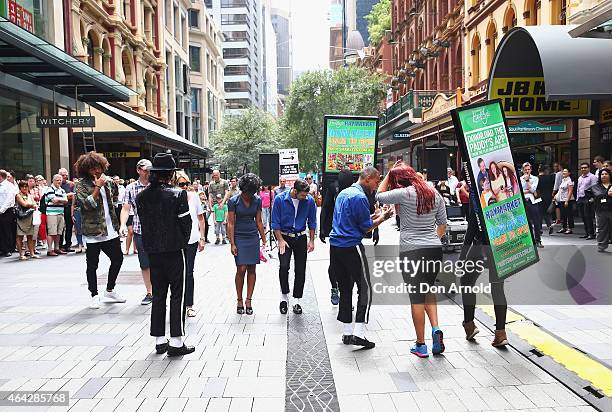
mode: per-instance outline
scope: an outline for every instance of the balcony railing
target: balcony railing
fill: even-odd
[[[380,118],[379,125],[381,126],[395,119],[404,113],[409,110],[415,110],[414,117],[420,117],[420,112],[424,109],[430,108],[437,93],[443,93],[450,96],[454,91],[412,90],[410,90],[390,107],[384,110],[379,117]]]

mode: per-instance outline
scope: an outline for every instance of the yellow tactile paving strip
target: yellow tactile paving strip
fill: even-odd
[[[506,329],[517,335],[541,352],[561,364],[567,369],[575,373],[581,378],[591,383],[592,387],[600,390],[605,396],[612,397],[612,370],[570,346],[564,343],[542,329],[534,325],[518,313],[508,310],[507,322],[513,322],[506,325]],[[478,307],[490,316],[494,317],[493,305],[478,305]]]

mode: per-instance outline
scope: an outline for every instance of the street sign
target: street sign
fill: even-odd
[[[299,165],[298,148],[292,148],[290,149],[279,149],[279,170],[280,176],[285,178],[287,187],[292,187],[295,180],[299,179]]]
[[[468,106],[451,111],[458,141],[469,172],[472,185],[471,191],[479,196],[478,210],[482,228],[488,240],[498,278],[506,278],[538,262],[539,258],[526,211],[526,202],[520,184],[508,138],[509,134],[500,100],[494,100]]]
[[[509,132],[514,134],[515,133],[562,133],[566,132],[566,124],[543,124],[536,121],[529,120],[513,125],[509,125]]]
[[[408,132],[395,132],[394,131],[392,140],[395,140],[406,139],[410,138],[410,133]]]
[[[102,152],[102,154],[105,158],[109,159],[116,158],[139,158],[141,153],[137,151],[133,151],[135,152]]]
[[[37,116],[36,121],[37,127],[42,128],[60,128],[83,127],[95,127],[95,116]]]

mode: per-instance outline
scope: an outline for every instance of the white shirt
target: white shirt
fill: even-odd
[[[105,222],[107,230],[107,235],[93,236],[89,236],[83,235],[83,239],[86,244],[95,243],[99,243],[114,239],[118,237],[118,234],[115,230],[113,226],[112,221],[109,210],[108,202],[106,196],[106,190],[103,189],[99,191],[101,197],[104,209],[105,218]]]
[[[455,195],[456,191],[456,188],[459,182],[457,177],[453,175],[451,175],[447,180],[447,184],[449,187],[451,195]]]
[[[318,192],[318,188],[317,184],[313,182],[309,186],[309,194],[313,196],[314,198]]]
[[[524,175],[520,177],[521,187],[523,191],[526,200],[529,200],[533,204],[541,202],[541,198],[536,199],[534,195],[537,189],[539,182],[539,178],[531,174],[528,181],[530,185],[530,189],[527,189],[527,182]]]
[[[199,223],[198,216],[204,214],[203,208],[199,198],[197,194],[193,192],[188,192],[188,196],[189,212],[191,217],[192,223],[191,234],[189,239],[188,244],[192,244],[198,242],[200,238]]]
[[[125,198],[126,188],[122,185],[117,185],[118,187],[118,204],[121,205],[124,203],[125,203]]]
[[[15,196],[19,191],[12,183],[5,179],[0,185],[0,213],[3,213],[15,206]]]
[[[295,221],[296,216],[297,218],[297,214],[299,203],[299,199],[295,198],[294,200],[294,198],[290,196],[293,203],[294,209],[295,209],[294,214],[294,223]]]

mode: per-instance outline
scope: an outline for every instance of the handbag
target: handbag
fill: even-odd
[[[34,209],[29,208],[25,208],[20,205],[15,205],[15,214],[17,219],[24,219],[30,216],[34,211]]]

